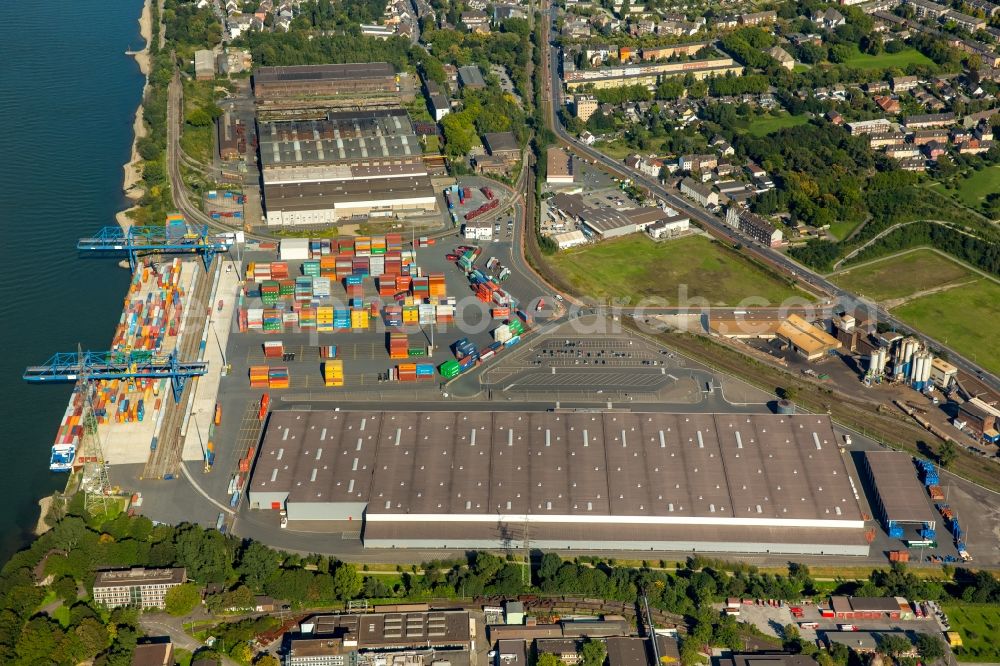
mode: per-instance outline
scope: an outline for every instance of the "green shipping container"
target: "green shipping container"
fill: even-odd
[[[408,348],[408,357],[422,357],[426,355],[426,348],[420,347],[415,348]]]
[[[451,378],[457,376],[461,371],[459,363],[455,360],[449,360],[439,365],[439,371],[442,376],[446,378]]]

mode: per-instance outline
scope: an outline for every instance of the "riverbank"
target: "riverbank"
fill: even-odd
[[[135,111],[133,126],[133,139],[130,159],[124,166],[123,192],[131,201],[138,201],[145,194],[141,186],[141,164],[142,160],[137,148],[138,140],[146,136],[146,129],[144,121],[142,100]],[[150,52],[150,46],[152,38],[152,0],[145,0],[139,20],[140,28],[140,33],[145,43],[144,48],[132,54],[146,80],[143,87],[142,98],[144,100],[148,85],[148,79],[151,65]],[[123,230],[127,230],[133,223],[127,214],[137,207],[133,206],[116,214],[116,220]]]

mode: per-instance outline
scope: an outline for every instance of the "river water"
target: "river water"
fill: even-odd
[[[80,258],[75,249],[76,239],[115,222],[114,215],[128,204],[121,192],[124,164],[130,156],[133,116],[141,96],[143,78],[135,61],[124,52],[142,45],[138,24],[143,0],[53,0],[43,3],[0,2],[0,229],[0,435],[0,562],[27,543],[38,516],[37,500],[63,486],[67,477],[48,472],[49,451],[72,387],[25,385],[20,377],[26,365],[43,362],[57,351],[75,351],[79,342],[84,349],[107,350],[119,318],[129,276],[114,260]]]

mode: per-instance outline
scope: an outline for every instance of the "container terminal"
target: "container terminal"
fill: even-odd
[[[519,276],[489,244],[386,235],[244,243],[188,228],[179,240],[118,244],[136,270],[108,353],[66,354],[25,371],[31,381],[77,381],[51,455],[53,469],[80,472],[85,492],[134,494],[130,508],[161,520],[193,520],[281,545],[283,538],[304,539],[303,551],[329,549],[330,534],[341,532],[336,548],[408,549],[541,546],[558,549],[653,550],[792,554],[903,559],[910,546],[969,556],[954,502],[933,504],[941,479],[899,455],[896,476],[912,476],[918,492],[908,492],[912,515],[888,516],[879,487],[887,482],[851,454],[852,441],[825,416],[793,415],[788,404],[776,414],[638,410],[546,409],[545,401],[519,411],[488,397],[458,413],[442,403],[464,375],[499,367],[519,354],[552,348],[553,299]],[[939,513],[959,551],[931,519]]]

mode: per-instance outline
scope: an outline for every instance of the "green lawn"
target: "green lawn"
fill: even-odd
[[[756,137],[761,137],[785,128],[797,126],[807,123],[809,119],[807,115],[792,115],[784,113],[779,116],[768,115],[759,117],[750,122],[748,129],[749,134]]]
[[[1000,644],[996,640],[1000,633],[1000,607],[989,604],[949,603],[942,606],[950,621],[953,630],[958,631],[962,638],[963,646],[954,650],[957,660],[969,662],[1000,662]]]
[[[851,67],[865,69],[903,68],[912,63],[923,65],[933,65],[932,61],[914,48],[908,48],[896,53],[890,53],[884,52],[875,56],[857,52],[854,56],[847,60],[845,64]]]
[[[997,312],[997,305],[1000,301],[1000,284],[986,278],[981,278],[975,283],[915,299],[893,310],[893,314],[909,324],[953,348],[960,353],[991,372],[1000,373],[1000,336],[995,335],[994,329]]]
[[[831,224],[829,230],[831,234],[839,240],[843,240],[858,226],[859,222],[845,221],[839,221]]]
[[[559,253],[547,259],[553,268],[563,275],[568,283],[574,285],[579,296],[603,302],[613,299],[627,300],[629,304],[638,304],[642,299],[653,297],[666,300],[671,305],[677,304],[686,289],[686,299],[703,299],[712,305],[738,305],[743,298],[760,297],[773,304],[793,296],[804,297],[803,293],[729,249],[702,236],[691,236],[674,241],[655,243],[640,233]]]
[[[892,299],[903,298],[924,290],[968,279],[974,276],[973,272],[963,266],[928,249],[921,249],[915,251],[877,261],[841,272],[832,277],[832,281],[849,290],[877,301]]]
[[[629,147],[625,142],[620,139],[616,139],[612,141],[598,141],[594,144],[594,148],[607,155],[612,158],[620,160],[636,152],[633,148]]]
[[[945,189],[937,184],[938,191],[955,197],[968,207],[979,210],[988,194],[1000,191],[1000,166],[991,166],[978,171],[974,171],[956,181],[957,190]]]

